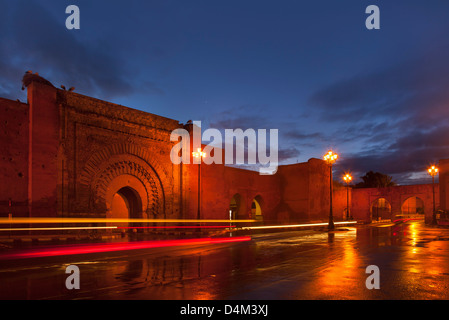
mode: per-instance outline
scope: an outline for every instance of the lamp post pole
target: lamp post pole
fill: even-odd
[[[433,203],[433,211],[431,224],[433,225],[437,225],[438,224],[436,218],[436,214],[435,195],[435,182],[434,184],[435,177],[438,173],[439,170],[434,165],[429,168],[428,167],[428,172],[432,177],[432,185]]]
[[[349,206],[349,185],[347,185],[347,219],[348,221],[352,219],[350,219]]]
[[[329,167],[330,179],[330,204],[329,219],[328,230],[330,231],[334,230],[333,211],[333,205],[332,201],[333,195],[333,189],[332,168],[332,164],[337,160],[338,156],[338,155],[330,151],[325,155],[324,156],[324,160],[328,163]]]
[[[333,188],[332,169],[332,164],[329,165],[330,173],[330,205],[329,222],[328,229],[330,230],[334,230],[333,211]]]
[[[198,202],[197,219],[199,220],[201,216],[201,161],[198,165]]]
[[[343,178],[347,185],[347,220],[352,220],[352,214],[350,214],[349,207],[349,184],[352,180],[352,176],[350,174],[346,174]]]
[[[201,166],[202,158],[206,157],[206,153],[202,152],[201,148],[199,148],[198,147],[197,152],[193,152],[192,154],[194,158],[199,159],[198,166],[198,201],[197,216],[197,220],[200,220],[201,218]]]

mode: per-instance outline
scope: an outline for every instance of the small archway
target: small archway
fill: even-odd
[[[407,198],[403,203],[401,207],[401,211],[402,215],[407,216],[414,216],[412,217],[418,216],[422,216],[424,219],[424,212],[425,214],[424,207],[424,201],[418,197],[414,196]]]
[[[251,204],[251,215],[252,219],[254,219],[258,221],[263,221],[263,214],[262,210],[263,202],[262,197],[259,195],[253,199],[253,200]]]
[[[137,223],[131,223],[126,219],[137,219],[148,218],[148,204],[151,203],[146,187],[139,179],[134,176],[127,174],[122,174],[111,180],[105,192],[106,212],[106,218],[110,220],[117,219],[125,219],[125,222],[121,223],[117,223],[117,221],[108,222],[107,226],[117,226],[119,231],[135,231],[129,228],[131,227],[144,227],[147,225],[141,222]],[[146,230],[143,228],[136,228],[136,230],[142,232]]]
[[[230,202],[229,213],[229,218],[232,220],[238,219],[238,217],[240,213],[240,208],[242,203],[241,200],[241,195],[237,193],[232,198]]]
[[[372,204],[370,209],[371,219],[372,220],[377,220],[377,221],[385,219],[391,219],[391,206],[387,199],[385,198],[377,198]]]

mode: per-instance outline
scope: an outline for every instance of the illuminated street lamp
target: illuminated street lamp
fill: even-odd
[[[328,152],[328,153],[323,156],[324,160],[328,163],[329,167],[330,177],[330,204],[329,221],[328,230],[334,230],[334,223],[333,218],[332,203],[333,194],[332,190],[333,188],[332,169],[332,165],[337,159],[338,157],[339,156],[331,151]]]
[[[199,148],[198,147],[197,152],[192,152],[193,157],[197,159],[199,159],[198,166],[198,205],[197,216],[197,220],[200,220],[201,214],[200,216],[201,206],[201,168],[202,158],[204,158],[206,157],[206,153],[202,152],[201,148]]]
[[[343,180],[346,182],[347,186],[347,218],[348,220],[352,220],[352,213],[350,213],[349,206],[349,184],[352,180],[352,176],[349,174],[345,174],[347,175],[343,176]]]
[[[436,218],[435,199],[435,190],[434,179],[435,177],[438,173],[438,168],[436,168],[433,164],[428,170],[429,175],[433,176],[432,177],[432,183],[433,201],[433,212],[431,225],[436,225],[437,223]]]

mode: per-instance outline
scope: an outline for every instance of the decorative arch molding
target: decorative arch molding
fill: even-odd
[[[124,155],[126,156],[131,155],[141,159],[147,163],[161,177],[162,181],[168,181],[169,175],[166,169],[162,166],[161,166],[157,156],[153,153],[146,149],[130,143],[119,143],[117,144],[112,144],[93,154],[86,163],[81,174],[80,183],[84,184],[88,184],[93,174],[95,174],[100,166],[114,156],[120,155]]]
[[[145,193],[142,197],[143,205],[148,216],[160,216],[162,213],[165,218],[166,202],[166,189],[158,173],[147,161],[133,154],[110,154],[114,151],[118,152],[123,150],[111,147],[107,151],[103,150],[93,155],[86,164],[81,174],[80,183],[89,195],[89,207],[95,212],[106,212],[108,209],[107,203],[108,203],[107,193],[112,181],[118,177],[126,175],[133,176],[141,182],[145,189]],[[133,148],[127,149],[132,150]]]
[[[164,213],[164,208],[165,198],[162,186],[155,172],[151,172],[150,167],[146,166],[136,159],[132,160],[120,160],[116,161],[111,161],[110,165],[105,168],[92,182],[91,187],[91,193],[93,196],[95,206],[99,205],[102,207],[107,204],[107,195],[108,189],[115,178],[125,175],[135,176],[143,185],[145,189],[145,196],[142,200],[144,203],[143,207],[146,208],[146,212],[155,216]],[[123,185],[124,188],[127,185]]]

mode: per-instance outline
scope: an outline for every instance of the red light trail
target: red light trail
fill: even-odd
[[[7,260],[32,258],[49,257],[71,255],[85,254],[122,251],[155,248],[192,245],[201,245],[227,243],[247,241],[251,241],[251,237],[245,236],[243,237],[217,238],[204,238],[192,239],[152,241],[128,242],[114,243],[94,244],[90,244],[71,246],[61,246],[42,249],[30,250],[15,253],[0,255],[0,260]]]

